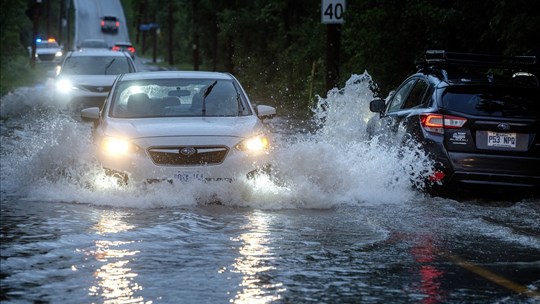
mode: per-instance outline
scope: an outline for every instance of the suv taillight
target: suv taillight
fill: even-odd
[[[116,46],[113,46],[112,50],[115,51],[120,51],[120,47]]]
[[[430,113],[424,113],[420,115],[420,122],[423,128],[427,131],[442,134],[444,134],[444,129],[454,129],[461,128],[468,120],[465,118],[454,116],[438,114]]]

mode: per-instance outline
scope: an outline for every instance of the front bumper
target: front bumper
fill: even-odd
[[[152,148],[141,149],[131,154],[119,156],[113,156],[109,155],[98,147],[97,156],[103,167],[111,171],[120,173],[125,175],[128,180],[141,181],[160,181],[187,182],[195,180],[204,181],[231,181],[241,179],[253,174],[253,172],[264,168],[269,164],[269,156],[265,153],[261,153],[254,155],[236,149],[235,145],[241,140],[233,137],[220,138],[205,138],[189,137],[187,138],[182,138],[183,144],[174,145],[177,146],[181,145],[200,146],[217,145],[229,148],[222,161],[215,163],[209,163],[182,165],[160,164],[156,164],[155,160],[150,155],[149,151]],[[175,142],[174,138],[168,141]]]

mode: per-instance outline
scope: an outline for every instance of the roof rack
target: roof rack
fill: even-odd
[[[425,56],[425,62],[430,66],[463,66],[486,67],[508,69],[536,69],[540,68],[538,60],[536,56],[503,56],[480,54],[466,53],[450,52],[443,50],[427,50]]]

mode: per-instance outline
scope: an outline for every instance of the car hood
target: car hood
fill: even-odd
[[[111,86],[118,75],[61,75],[58,79],[68,79],[71,83],[81,85],[104,86]]]
[[[55,54],[60,51],[61,51],[61,49],[49,48],[44,48],[42,49],[36,49],[36,53],[39,54]]]
[[[259,119],[255,116],[243,116],[241,117],[178,117],[156,118],[124,119],[109,119],[107,124],[105,134],[112,136],[120,136],[133,139],[142,138],[162,137],[199,136],[209,136],[248,137],[262,131],[263,126]]]

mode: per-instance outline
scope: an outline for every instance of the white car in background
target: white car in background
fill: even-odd
[[[94,139],[97,147],[97,157],[108,174],[119,177],[124,181],[160,181],[185,182],[195,180],[209,181],[220,180],[230,181],[251,175],[267,166],[270,138],[262,119],[274,116],[277,111],[273,107],[260,105],[255,108],[251,103],[245,91],[235,77],[227,73],[194,71],[190,72],[167,71],[125,74],[118,77],[102,109],[95,107],[83,109],[80,114],[84,120],[95,121]]]
[[[36,48],[35,57],[36,63],[47,64],[58,64],[62,62],[63,56],[63,52],[61,47],[54,38],[50,38],[45,40],[43,39],[36,39]],[[28,47],[28,50],[31,56],[32,51],[31,47]]]
[[[69,108],[79,108],[82,106],[96,106],[101,107],[115,80],[119,74],[136,72],[137,70],[134,62],[130,55],[123,52],[117,52],[109,50],[94,49],[88,50],[71,52],[67,54],[56,77],[56,101]]]

